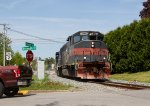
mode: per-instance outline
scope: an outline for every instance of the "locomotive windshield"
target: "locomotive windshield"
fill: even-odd
[[[80,32],[80,34],[82,38],[82,40],[103,40],[103,35],[101,33],[95,32]]]
[[[74,43],[76,43],[80,41],[82,38],[83,41],[90,40],[102,40],[100,36],[91,35],[93,36],[85,35],[81,36],[79,35],[75,35],[74,38]]]
[[[83,31],[75,33],[71,39],[70,38],[70,42],[75,43],[82,41],[96,40],[101,40],[102,42],[104,35],[98,32],[86,31],[88,32],[85,31],[81,32]],[[69,39],[66,40],[69,41]]]
[[[74,38],[74,43],[75,43],[79,42],[81,38],[80,35],[75,35]]]
[[[82,40],[102,40],[101,36],[97,36],[93,35],[95,36],[84,35],[83,37],[82,35]]]

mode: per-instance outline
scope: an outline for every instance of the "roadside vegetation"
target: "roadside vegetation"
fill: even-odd
[[[21,90],[67,90],[73,86],[69,85],[65,85],[61,83],[57,82],[50,81],[47,74],[46,76],[45,74],[45,78],[43,80],[39,80],[36,76],[33,76],[34,81],[32,83],[30,87],[21,88]]]
[[[150,48],[150,26],[150,19],[143,19],[141,20],[132,22],[130,25],[126,25],[122,27],[118,27],[118,28],[106,34],[104,40],[107,45],[108,45],[111,55],[111,60],[113,69],[112,73],[123,73],[127,72],[131,73],[149,71],[150,69],[150,52],[149,54]]]
[[[150,71],[146,71],[148,72],[143,72],[131,73],[117,74],[115,74],[111,75],[110,79],[123,80],[130,81],[128,82],[133,81],[143,82],[150,83]]]

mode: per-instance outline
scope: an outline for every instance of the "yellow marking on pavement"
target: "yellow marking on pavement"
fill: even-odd
[[[27,90],[20,90],[22,91],[18,91],[18,95],[25,95],[29,94],[29,91]]]

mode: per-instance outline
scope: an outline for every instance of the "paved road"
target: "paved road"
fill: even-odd
[[[8,98],[4,97],[0,99],[0,106],[150,106],[150,92],[149,90],[133,91],[119,91],[119,92],[109,90],[111,91],[107,91],[95,92],[96,91],[89,92],[85,91],[71,92],[56,92],[44,93],[32,94],[25,96],[17,96],[10,98]]]

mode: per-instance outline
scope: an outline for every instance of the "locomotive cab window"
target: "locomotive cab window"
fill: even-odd
[[[100,36],[89,36],[87,35],[85,36],[86,35],[82,36],[82,40],[102,40],[104,39]]]
[[[80,41],[80,39],[81,39],[79,35],[75,35],[77,36],[74,36],[74,43],[76,43]]]
[[[89,40],[89,36],[84,35],[83,37],[82,35],[82,40]]]
[[[96,37],[97,36],[89,36],[90,40],[97,40]]]
[[[103,40],[103,36],[97,36],[97,40]]]
[[[84,35],[83,37],[82,35],[82,40],[98,40],[100,39],[96,36],[92,36]]]

